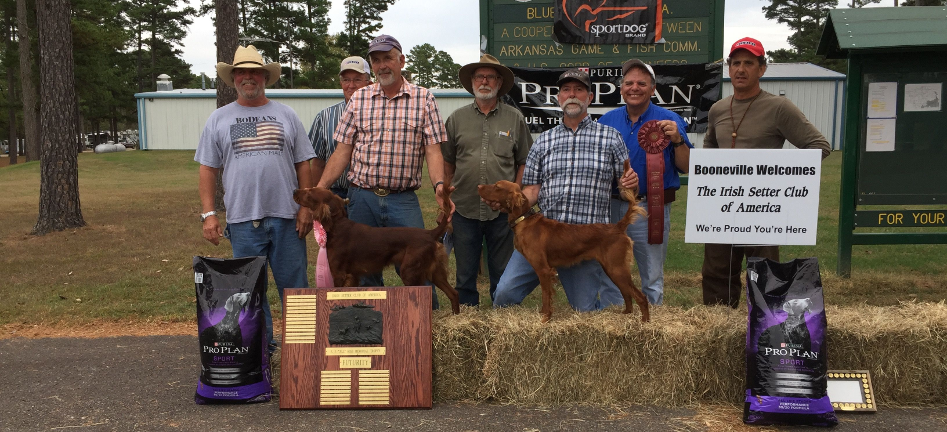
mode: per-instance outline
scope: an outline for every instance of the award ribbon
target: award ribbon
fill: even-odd
[[[664,189],[663,178],[665,171],[665,165],[663,151],[670,143],[670,138],[665,135],[657,120],[652,120],[644,123],[639,130],[637,136],[640,147],[647,153],[646,160],[646,168],[648,224],[648,244],[663,244],[664,220]]]
[[[317,262],[315,270],[315,282],[317,288],[331,288],[335,287],[333,278],[329,266],[326,247],[327,239],[326,231],[320,222],[313,220],[313,231],[314,237],[319,247],[317,258]]]

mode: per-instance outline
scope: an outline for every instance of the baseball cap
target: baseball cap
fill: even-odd
[[[368,62],[364,58],[357,56],[352,56],[344,59],[341,63],[340,74],[346,70],[350,70],[355,71],[361,73],[370,73],[370,68]]]
[[[579,69],[570,69],[561,74],[557,81],[556,85],[561,87],[565,82],[572,80],[578,81],[585,85],[587,89],[591,90],[591,82],[589,74]]]
[[[653,80],[655,80],[655,74],[651,66],[638,59],[629,59],[622,64],[622,76],[626,75],[630,69],[634,67],[638,67],[644,69],[649,73]]]
[[[745,37],[735,42],[731,47],[729,57],[733,56],[734,52],[740,49],[745,49],[757,57],[765,55],[765,51],[761,42],[755,39],[747,37]]]
[[[399,52],[403,52],[401,44],[393,37],[389,35],[380,35],[372,40],[370,43],[368,53],[379,51],[389,51],[395,48],[399,50]]]

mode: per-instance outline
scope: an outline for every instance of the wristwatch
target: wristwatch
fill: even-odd
[[[201,222],[204,222],[208,217],[217,215],[216,214],[216,211],[212,211],[214,210],[204,213],[201,214],[200,217]]]
[[[680,147],[680,146],[685,144],[683,137],[682,137],[681,141],[677,143],[672,143],[672,146],[675,148]]]

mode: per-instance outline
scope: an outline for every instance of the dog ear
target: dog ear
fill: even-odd
[[[234,307],[234,303],[236,294],[227,298],[225,305],[225,309],[228,313],[233,311]]]

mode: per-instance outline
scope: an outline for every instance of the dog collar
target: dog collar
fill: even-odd
[[[520,216],[514,220],[509,224],[511,228],[515,227],[518,224],[527,218],[535,214],[540,213],[534,208],[536,207],[530,207],[527,212]]]

